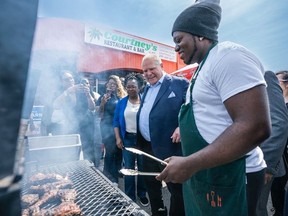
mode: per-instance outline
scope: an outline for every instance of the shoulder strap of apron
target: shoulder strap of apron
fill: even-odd
[[[218,43],[219,42],[215,42],[211,44],[208,50],[203,59],[199,65],[192,78],[191,81],[190,90],[189,88],[190,94],[190,98],[192,102],[192,90],[194,86],[196,79],[198,76],[199,72],[203,66],[206,61],[207,58],[210,52]]]

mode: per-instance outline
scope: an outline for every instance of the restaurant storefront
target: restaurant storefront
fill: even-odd
[[[46,86],[45,89],[58,85],[57,80],[60,70],[67,69],[75,73],[87,76],[95,87],[95,91],[101,92],[102,87],[109,75],[114,74],[124,77],[129,72],[141,72],[141,60],[146,53],[157,53],[163,61],[164,70],[169,74],[185,66],[174,51],[174,47],[122,32],[98,25],[84,23],[79,21],[59,18],[38,18],[34,39],[32,55],[32,59],[30,65],[30,73],[41,73],[39,81],[41,87]],[[48,80],[55,80],[51,84]],[[41,94],[41,89],[39,89],[38,94]]]
[[[111,74],[117,75],[123,78],[130,72],[142,73],[141,66],[141,62],[144,55],[148,53],[155,53],[159,55],[163,62],[164,70],[168,73],[172,73],[185,66],[175,52],[174,47],[136,36],[98,25],[85,23],[73,20],[60,18],[38,18],[34,37],[30,62],[28,85],[28,100],[33,98],[34,101],[28,101],[29,104],[33,103],[32,119],[35,113],[35,124],[41,122],[38,118],[45,107],[50,107],[57,95],[61,93],[61,86],[60,75],[62,70],[68,70],[73,73],[76,83],[84,76],[88,78],[94,91],[100,94],[104,93],[106,81]],[[35,92],[35,97],[29,97],[29,93]],[[41,133],[38,129],[35,133]]]

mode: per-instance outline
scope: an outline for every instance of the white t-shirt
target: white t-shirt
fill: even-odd
[[[249,51],[244,47],[231,42],[223,42],[216,45],[210,52],[197,78],[193,91],[193,108],[196,124],[199,131],[202,136],[208,143],[212,143],[226,128],[232,124],[232,120],[229,115],[224,105],[224,101],[233,96],[239,93],[259,85],[266,85],[264,77],[264,70],[263,66],[256,56]],[[246,164],[247,168],[249,167],[257,171],[262,169],[266,166],[261,149],[255,148],[250,155],[254,158],[250,160],[246,160],[246,163],[251,162],[254,164]],[[186,104],[190,99],[189,87],[186,98]],[[252,153],[255,151],[257,154]]]
[[[262,169],[267,167],[266,163],[264,159],[264,155],[260,147],[257,147],[251,151],[247,154],[248,157],[246,159],[246,173],[256,172],[262,170]]]
[[[128,99],[127,104],[127,105],[124,112],[125,122],[126,127],[126,131],[130,133],[135,133],[137,132],[136,125],[136,116],[140,106],[140,104],[132,104]]]

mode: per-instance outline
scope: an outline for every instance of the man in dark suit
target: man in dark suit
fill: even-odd
[[[181,106],[184,102],[186,93],[188,86],[188,80],[184,78],[170,76],[163,71],[163,65],[161,60],[156,54],[147,54],[142,60],[142,66],[144,77],[148,83],[144,92],[137,118],[137,143],[140,149],[163,160],[173,155],[181,156],[182,154],[180,140],[180,135],[178,125],[178,114]],[[167,215],[167,210],[163,203],[162,192],[162,184],[153,177],[147,176],[145,180],[150,201],[152,214],[154,216],[163,215]],[[169,215],[185,215],[182,192],[182,184],[167,183],[167,187],[171,195]],[[158,162],[144,156],[144,171],[149,172],[160,172],[163,170],[164,166]]]
[[[268,216],[267,208],[267,204],[271,187],[273,182],[274,178],[279,177],[285,175],[285,169],[283,160],[282,155],[284,151],[286,144],[288,133],[288,115],[284,100],[283,93],[276,76],[272,71],[266,71],[264,77],[267,84],[267,90],[269,101],[270,113],[272,125],[272,129],[270,137],[263,142],[260,146],[264,154],[264,158],[266,162],[267,166],[264,185],[262,187],[260,198],[257,207],[257,215]],[[282,209],[274,215],[283,215],[283,209]]]

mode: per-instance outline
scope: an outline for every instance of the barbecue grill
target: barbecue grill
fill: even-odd
[[[93,164],[86,160],[80,160],[66,163],[46,165],[28,164],[27,171],[23,179],[21,195],[29,194],[29,184],[28,179],[33,175],[40,172],[46,174],[56,173],[63,176],[67,176],[73,183],[73,187],[77,192],[77,197],[75,203],[80,206],[82,214],[85,216],[92,215],[90,216],[111,215],[125,215],[142,216],[149,215],[127,196],[117,187],[114,187],[110,181],[97,169],[93,165]],[[51,209],[58,204],[53,202],[45,204],[40,208],[47,209]]]

